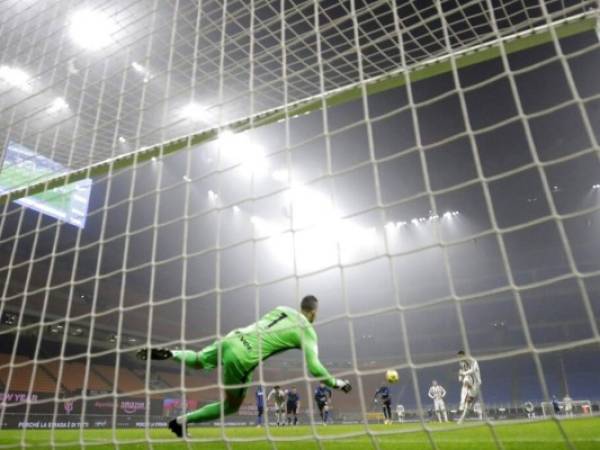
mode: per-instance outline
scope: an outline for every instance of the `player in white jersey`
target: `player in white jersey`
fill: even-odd
[[[287,392],[279,386],[277,384],[269,393],[267,399],[267,405],[271,401],[273,402],[277,426],[285,425],[285,416],[286,406]]]
[[[405,414],[405,409],[403,405],[402,404],[398,404],[396,408],[396,412],[399,424],[404,422]]]
[[[566,395],[563,399],[564,409],[565,415],[569,417],[573,417],[573,399],[568,395]]]
[[[447,412],[445,405],[444,398],[446,395],[446,391],[443,386],[439,385],[437,381],[433,380],[430,388],[428,392],[428,396],[433,400],[434,406],[434,411],[436,415],[439,422],[442,422],[442,415],[444,422],[448,422]]]
[[[481,379],[481,375],[478,363],[474,358],[465,355],[465,351],[458,351],[459,361],[459,368],[458,379],[461,384],[461,392],[459,409],[462,413],[458,421],[459,424],[462,423],[469,409],[474,409],[474,406],[479,396],[480,388],[482,383]],[[479,419],[482,419],[483,415],[481,406],[478,410]]]
[[[534,404],[530,401],[526,401],[523,406],[529,420],[530,419],[534,419],[535,417],[535,408]]]

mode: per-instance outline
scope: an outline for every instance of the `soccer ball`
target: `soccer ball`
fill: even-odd
[[[385,377],[388,383],[395,383],[399,381],[399,375],[397,371],[392,369],[386,371]]]

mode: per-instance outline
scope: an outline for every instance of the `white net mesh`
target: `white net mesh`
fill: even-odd
[[[258,1],[14,1],[0,3],[0,136],[2,143],[0,242],[0,427],[16,430],[0,449],[32,446],[157,444],[172,437],[161,427],[178,414],[224,398],[218,370],[208,374],[168,362],[138,362],[133,355],[140,348],[157,345],[198,350],[237,327],[248,325],[279,304],[296,308],[303,295],[315,294],[321,301],[317,326],[322,360],[335,376],[349,379],[355,389],[348,395],[334,393],[330,419],[348,426],[324,432],[313,399],[314,384],[299,352],[282,353],[258,366],[245,405],[214,428],[190,429],[193,440],[212,441],[215,448],[268,443],[272,448],[327,447],[335,443],[385,449],[411,439],[423,448],[444,448],[444,437],[433,432],[428,387],[434,378],[447,388],[446,406],[451,418],[458,417],[457,349],[464,349],[478,359],[484,381],[478,405],[487,433],[463,437],[481,441],[481,448],[504,448],[518,438],[503,431],[502,419],[527,419],[523,402],[548,405],[553,395],[586,404],[575,415],[593,414],[597,390],[600,288],[598,216],[600,192],[597,1]],[[287,434],[269,427],[255,431],[223,426],[255,423],[254,387],[279,385],[300,390],[302,431]],[[400,372],[400,382],[392,386],[393,410],[400,404],[405,426],[379,429],[380,408],[371,401],[388,367]],[[544,437],[569,449],[577,441],[566,423],[553,419]],[[110,429],[103,434],[91,434],[90,428]]]

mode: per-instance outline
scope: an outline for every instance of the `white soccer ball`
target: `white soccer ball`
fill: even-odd
[[[385,375],[386,381],[389,383],[395,383],[399,381],[399,375],[397,371],[392,369],[389,370],[388,369]]]

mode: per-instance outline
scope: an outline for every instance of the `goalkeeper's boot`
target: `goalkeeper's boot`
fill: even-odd
[[[150,353],[150,359],[155,360],[164,360],[172,358],[173,354],[170,350],[163,348],[153,348],[149,349],[146,348],[138,350],[136,354],[137,358],[145,362],[148,358],[148,353]]]
[[[176,418],[172,420],[171,420],[168,425],[169,428],[177,437],[182,438],[185,436],[187,437],[187,431],[184,423],[184,425],[178,423]]]

